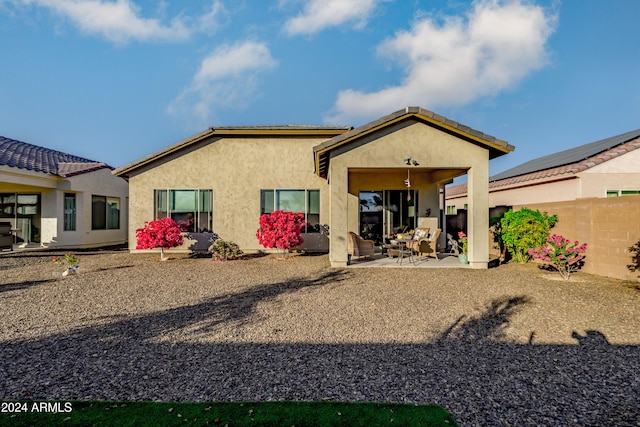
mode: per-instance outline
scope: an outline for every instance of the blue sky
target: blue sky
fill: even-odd
[[[0,0],[0,135],[121,166],[212,126],[299,124],[358,126],[410,105],[421,106],[516,145],[516,151],[491,162],[492,175],[536,157],[640,128],[640,26],[640,0],[555,0],[521,1],[479,0],[190,0],[186,2],[127,0]]]

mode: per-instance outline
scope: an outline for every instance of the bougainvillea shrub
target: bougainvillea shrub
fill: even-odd
[[[183,236],[177,223],[172,218],[163,218],[152,221],[145,222],[144,227],[136,229],[137,244],[136,249],[150,249],[161,248],[161,259],[165,260],[164,250],[179,246],[183,244]]]
[[[284,253],[290,249],[303,243],[304,241],[301,235],[303,229],[306,223],[304,219],[304,214],[299,212],[288,212],[279,210],[269,214],[263,214],[260,218],[260,227],[256,233],[259,243],[266,248],[276,248],[280,250]]]
[[[534,259],[539,260],[557,270],[564,279],[568,280],[571,273],[576,271],[582,267],[587,247],[586,243],[581,244],[577,241],[572,243],[569,239],[559,235],[553,234],[546,239],[547,245],[529,249],[528,254]]]

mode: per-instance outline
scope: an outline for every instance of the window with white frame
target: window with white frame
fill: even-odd
[[[154,209],[156,219],[169,217],[175,220],[183,232],[213,232],[213,191],[210,189],[155,189],[154,194],[155,204]]]
[[[277,210],[292,212],[302,212],[305,216],[306,226],[303,232],[310,233],[315,233],[320,232],[320,191],[313,189],[262,189],[260,198],[261,202],[260,210],[260,214],[271,213]]]
[[[606,197],[616,197],[632,195],[640,195],[640,190],[607,190],[606,193]]]

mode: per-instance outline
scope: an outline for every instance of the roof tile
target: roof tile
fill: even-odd
[[[0,136],[0,165],[4,165],[39,172],[62,176],[70,176],[88,172],[103,168],[114,169],[104,163],[91,160],[58,151],[12,139]]]

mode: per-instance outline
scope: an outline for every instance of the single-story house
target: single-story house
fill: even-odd
[[[20,141],[0,136],[0,224],[12,232],[11,237],[3,236],[4,249],[32,247],[67,248],[87,248],[127,243],[127,227],[128,185],[126,180],[111,174],[113,168],[106,164]]]
[[[379,240],[403,227],[413,228],[424,222],[440,229],[444,226],[444,186],[456,177],[467,174],[471,195],[469,222],[469,259],[472,267],[486,268],[488,263],[488,164],[490,159],[509,153],[514,148],[506,142],[418,107],[408,107],[357,128],[324,126],[261,126],[213,127],[115,170],[114,175],[129,179],[129,248],[135,252],[135,230],[149,220],[169,216],[189,227],[185,232],[194,233],[214,230],[222,239],[235,241],[245,252],[263,250],[255,236],[260,215],[279,209],[304,212],[307,223],[304,235],[307,249],[328,250],[332,266],[346,266],[348,259],[348,232],[352,231]],[[329,228],[328,240],[321,232]],[[181,249],[188,250],[188,243]]]
[[[640,194],[640,129],[625,133],[531,160],[489,178],[489,207],[522,205],[577,200],[575,199],[614,197]],[[447,187],[446,192],[447,213],[454,214],[468,203],[468,187],[466,183]]]

